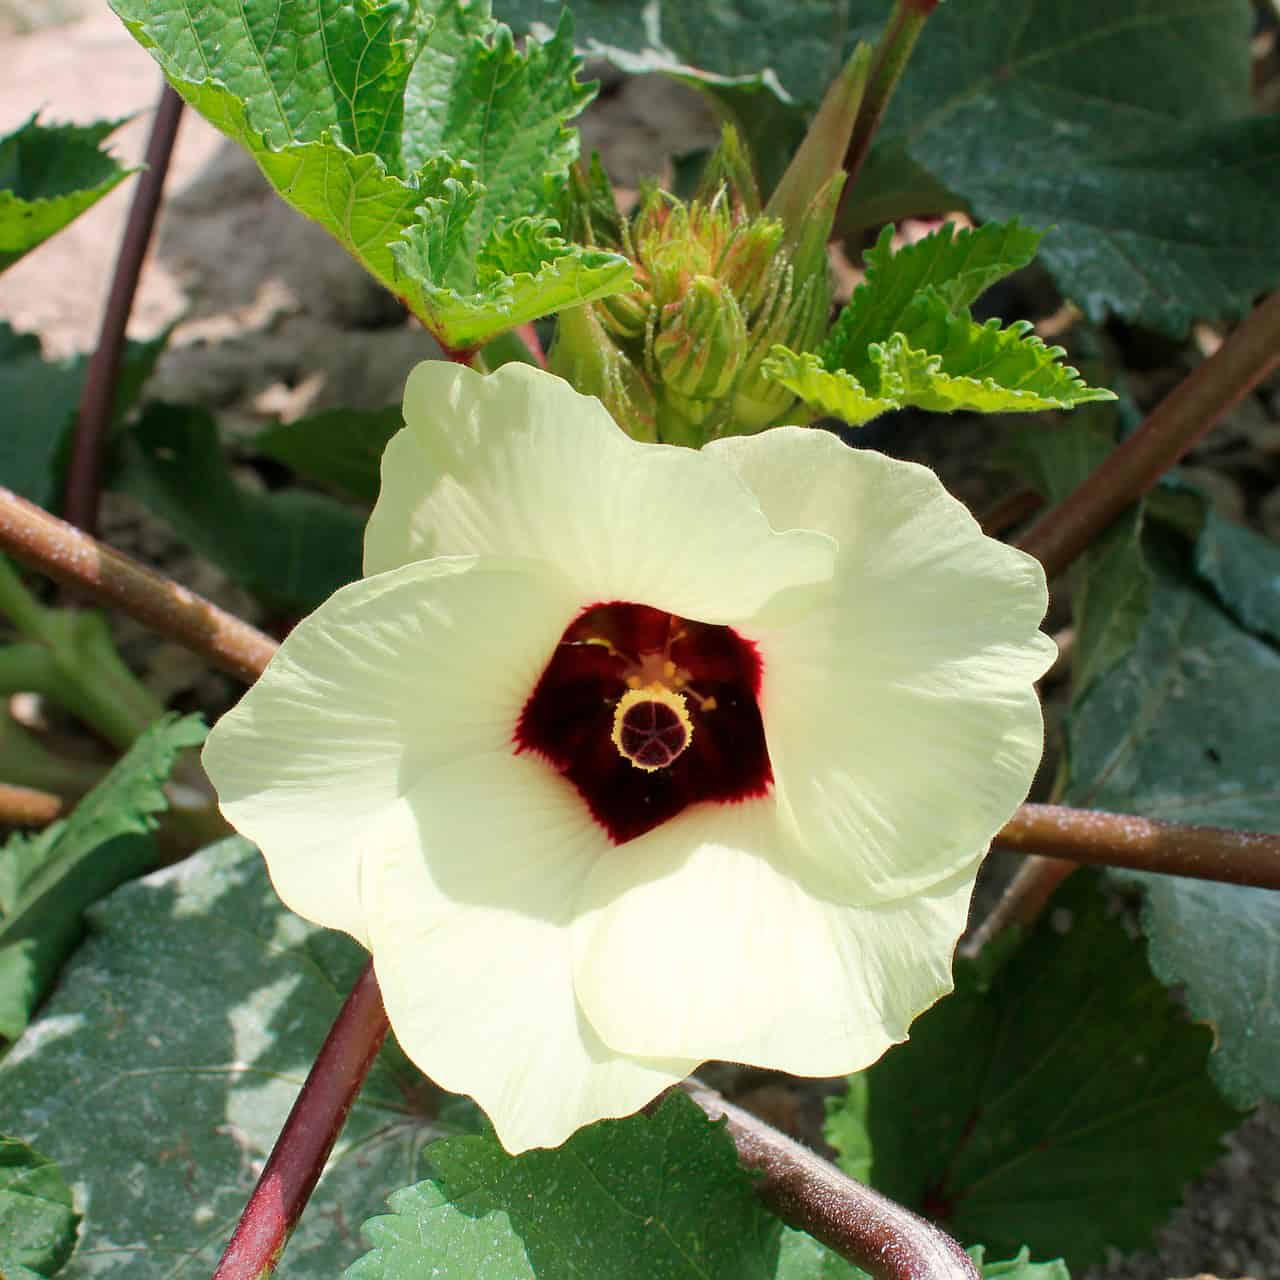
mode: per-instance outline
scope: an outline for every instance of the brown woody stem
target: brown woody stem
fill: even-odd
[[[994,839],[996,847],[1087,864],[1115,867],[1280,890],[1280,834],[1183,825],[1128,815],[1039,804],[1024,804]]]
[[[0,825],[25,826],[44,826],[58,817],[62,809],[62,800],[57,796],[44,791],[31,788],[0,783]]]
[[[314,1063],[213,1276],[213,1280],[258,1280],[271,1275],[311,1194],[347,1116],[389,1030],[371,961],[365,968],[342,1007]]]
[[[1075,491],[1043,517],[1020,542],[1021,548],[1040,559],[1050,579],[1068,567],[1109,525],[1161,478],[1231,407],[1280,365],[1280,295],[1279,291],[1262,302],[1191,375],[1186,378],[1156,407],[1134,434],[1121,444]]]
[[[958,1244],[945,1233],[907,1209],[848,1176],[815,1153],[719,1095],[693,1078],[682,1087],[712,1119],[724,1118],[743,1166],[762,1175],[756,1184],[757,1192],[768,1206],[787,1223],[805,1231],[879,1280],[978,1280],[980,1273]]]
[[[68,520],[91,533],[96,525],[100,497],[103,455],[113,412],[126,328],[144,259],[149,246],[183,105],[181,98],[166,82],[161,93],[145,157],[146,168],[138,179],[102,321],[98,344],[90,360],[80,402],[68,474],[65,505]]]
[[[115,551],[7,489],[0,486],[0,550],[62,583],[79,588],[102,603],[115,607],[209,660],[212,664],[250,684],[259,676],[276,649],[276,642],[252,626],[164,576]]]

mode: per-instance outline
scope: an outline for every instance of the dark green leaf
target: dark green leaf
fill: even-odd
[[[363,515],[328,497],[299,491],[255,492],[234,479],[222,452],[214,420],[199,409],[152,405],[140,421],[122,433],[112,486],[134,495],[176,530],[192,547],[274,607],[287,611],[308,612],[340,587],[360,576]]]
[[[16,1139],[0,1136],[0,1275],[10,1280],[25,1280],[29,1277],[51,1277],[63,1267],[74,1248],[79,1217],[73,1210],[71,1194],[56,1164]]]
[[[76,953],[46,1009],[0,1066],[0,1127],[38,1146],[88,1189],[76,1276],[145,1280],[210,1274],[330,1024],[367,957],[347,936],[320,930],[286,913],[271,888],[261,859],[247,842],[234,838],[116,893],[89,913],[90,936]],[[422,1144],[438,1134],[421,1119],[423,1078],[389,1045],[374,1065],[281,1266],[281,1277],[334,1277],[361,1252],[355,1225],[379,1208],[387,1189],[421,1176],[418,1160]]]
[[[122,168],[99,147],[103,139],[117,128],[121,121],[102,121],[86,126],[38,124],[34,116],[16,131],[0,138],[0,273],[80,215],[133,171]]]
[[[1054,228],[1041,252],[1063,291],[1097,320],[1109,311],[1177,335],[1195,318],[1235,315],[1280,277],[1280,249],[1269,214],[1280,198],[1280,117],[1249,117],[1249,34],[1252,17],[1249,0],[1211,0],[1191,7],[1162,0],[1134,0],[1120,12],[1107,0],[1080,0],[1068,6],[1044,0],[974,0],[938,6],[880,136],[881,146],[902,146],[926,171],[964,197],[982,219],[1021,218]]]
[[[563,1280],[567,1277],[642,1277],[647,1280],[763,1280],[774,1275],[778,1246],[777,1223],[763,1208],[727,1134],[682,1093],[674,1093],[652,1114],[601,1122],[577,1133],[560,1148],[508,1156],[492,1136],[448,1139],[427,1150],[435,1177],[391,1196],[392,1215],[371,1220],[364,1229],[375,1249],[347,1272],[349,1280],[401,1280],[430,1275],[442,1280]]]
[[[155,850],[149,834],[156,824],[154,816],[168,807],[162,787],[180,750],[201,743],[206,731],[198,716],[179,720],[167,717],[145,732],[96,788],[81,800],[69,818],[34,836],[14,835],[0,852],[0,1036],[14,1038],[23,1030],[36,1004],[47,991],[64,960],[81,936],[83,912],[102,896],[155,863]]]
[[[1073,664],[1073,696],[1079,700],[1099,677],[1132,650],[1150,609],[1151,577],[1141,543],[1144,514],[1142,505],[1124,515],[1095,540],[1071,570],[1073,616],[1076,623],[1076,643]],[[1103,462],[1114,447],[1117,415],[1114,406],[1100,404],[1085,406],[1062,421],[1010,429],[1006,458],[1052,503],[1060,502]]]
[[[1280,832],[1280,775],[1275,766],[1276,707],[1280,705],[1280,654],[1262,639],[1243,630],[1192,577],[1189,552],[1168,534],[1154,545],[1158,571],[1151,607],[1135,648],[1080,700],[1068,724],[1068,802],[1184,822]],[[1261,1097],[1280,1098],[1280,1006],[1273,996],[1280,984],[1280,895],[1238,886],[1135,873],[1112,873],[1146,892],[1142,924],[1149,938],[1152,966],[1164,982],[1183,985],[1190,1010],[1214,1027],[1216,1046],[1210,1062],[1213,1076],[1231,1102],[1246,1106]],[[1254,541],[1249,549],[1254,591],[1243,597],[1261,619],[1276,605],[1259,591],[1280,592],[1280,552]],[[1211,523],[1215,540],[1223,531]]]
[[[1140,949],[1106,913],[1097,891],[1081,875],[1066,884],[1038,929],[997,969],[984,991],[974,965],[957,968],[957,990],[914,1023],[910,1039],[865,1073],[867,1095],[859,1104],[872,1154],[871,1180],[884,1193],[936,1217],[959,1238],[984,1240],[995,1254],[1014,1254],[1024,1242],[1039,1256],[1065,1255],[1072,1268],[1102,1257],[1107,1247],[1139,1247],[1182,1195],[1183,1184],[1219,1152],[1221,1135],[1239,1119],[1218,1097],[1204,1071],[1211,1039],[1208,1029],[1189,1024],[1147,968]],[[829,1136],[847,1142],[842,1118]]]
[[[1280,644],[1280,550],[1273,541],[1218,515],[1210,509],[1206,511],[1204,525],[1195,545],[1195,569],[1213,588],[1226,608],[1242,626]]]
[[[331,486],[357,500],[371,504],[377,499],[380,483],[380,461],[388,440],[405,424],[399,405],[375,411],[362,411],[346,408],[333,410],[269,428],[254,438],[253,444],[258,451],[289,466],[307,479]]]
[[[47,509],[59,509],[67,447],[87,369],[87,357],[46,363],[37,335],[18,333],[0,320],[0,483]],[[126,343],[115,408],[115,422],[119,422],[138,397],[168,336],[167,332],[150,341]]]

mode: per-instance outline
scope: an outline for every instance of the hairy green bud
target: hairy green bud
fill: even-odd
[[[743,316],[729,287],[707,275],[695,275],[683,297],[663,308],[652,347],[653,360],[664,384],[680,395],[690,400],[717,400],[728,396],[746,354],[747,333]]]

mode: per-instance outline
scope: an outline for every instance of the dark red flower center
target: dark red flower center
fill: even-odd
[[[732,803],[768,792],[772,775],[758,703],[762,669],[757,649],[729,627],[698,623],[641,604],[613,603],[588,607],[566,630],[521,713],[515,732],[515,749],[539,754],[574,783],[595,818],[618,845],[649,831],[694,802]]]

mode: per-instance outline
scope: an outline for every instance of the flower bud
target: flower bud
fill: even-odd
[[[717,399],[728,395],[746,353],[747,333],[741,311],[728,287],[712,277],[695,275],[684,297],[663,309],[652,348],[653,359],[665,384],[680,395],[694,400]]]

